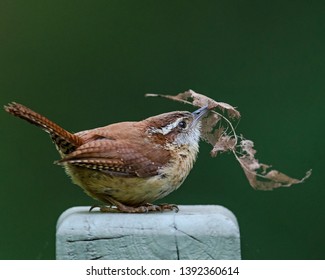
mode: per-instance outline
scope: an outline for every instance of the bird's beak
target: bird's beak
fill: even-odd
[[[209,109],[208,110],[208,105],[207,105],[203,107],[202,107],[199,109],[193,112],[192,113],[194,119],[191,126],[193,127],[194,126],[200,121],[202,117],[203,117],[208,113]]]

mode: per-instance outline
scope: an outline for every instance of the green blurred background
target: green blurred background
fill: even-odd
[[[308,169],[313,168],[313,175],[306,183],[269,192],[255,191],[250,187],[239,165],[229,153],[210,159],[208,144],[201,142],[201,151],[195,167],[181,188],[163,201],[180,204],[220,204],[230,209],[237,217],[240,225],[243,259],[325,259],[324,152],[323,148],[324,134],[325,21],[323,1],[233,1],[229,0],[207,1],[133,1],[129,0],[91,1],[0,1],[0,104],[16,101],[27,105],[74,132],[125,120],[139,120],[152,115],[174,110],[192,110],[190,106],[156,98],[143,98],[147,92],[174,94],[191,89],[238,107],[243,116],[236,131],[255,141],[259,159],[292,176],[302,178]],[[0,194],[1,212],[0,259],[55,259],[55,227],[58,216],[69,207],[95,204],[80,189],[71,183],[60,167],[51,163],[60,157],[46,134],[24,122],[7,115],[3,110],[0,114],[1,127]]]

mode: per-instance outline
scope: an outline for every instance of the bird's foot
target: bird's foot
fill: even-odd
[[[138,213],[159,212],[163,212],[167,210],[174,211],[177,213],[179,210],[178,206],[174,204],[162,204],[156,205],[150,204],[148,203],[137,207],[127,206],[123,204],[116,201],[114,201],[115,208],[111,205],[108,206],[104,205],[99,206],[99,205],[92,206],[89,211],[91,211],[95,208],[99,208],[100,212],[109,213],[114,213],[118,212],[127,213]]]
[[[146,205],[145,203],[145,207],[147,207],[148,211],[153,211],[164,212],[166,210],[175,211],[177,213],[179,210],[178,206],[175,204],[166,204],[168,203],[163,204],[155,205],[147,203]]]
[[[89,210],[90,213],[93,209],[98,208],[99,208],[100,212],[107,213],[116,213],[120,211],[115,207],[112,206],[114,205],[93,205]]]

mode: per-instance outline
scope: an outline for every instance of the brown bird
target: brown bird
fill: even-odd
[[[196,159],[199,148],[200,130],[200,120],[208,111],[207,105],[192,113],[184,111],[175,111],[154,116],[138,122],[121,122],[72,134],[46,118],[23,105],[13,102],[4,107],[7,112],[25,120],[41,128],[49,134],[61,156],[56,163],[63,166],[73,182],[81,187],[91,197],[104,203],[99,209],[103,212],[117,211],[131,213],[138,213],[151,211],[178,210],[177,206],[173,204],[154,205],[150,203],[167,195],[178,188],[183,182],[191,170]]]

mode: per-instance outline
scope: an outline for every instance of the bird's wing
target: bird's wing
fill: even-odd
[[[134,177],[147,177],[157,175],[160,168],[168,162],[169,155],[169,151],[159,149],[159,154],[153,146],[148,149],[148,144],[134,143],[127,142],[124,140],[110,139],[103,137],[94,138],[95,140],[89,142],[79,147],[74,151],[57,162],[59,164],[64,164],[66,163],[106,173],[113,176]]]

